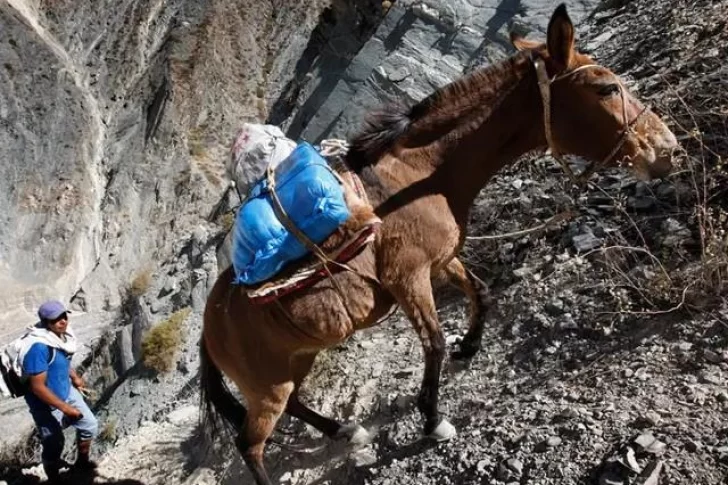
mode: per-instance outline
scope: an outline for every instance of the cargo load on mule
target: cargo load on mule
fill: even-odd
[[[269,125],[245,124],[238,134],[232,149],[229,169],[231,177],[243,200],[236,214],[233,229],[232,260],[236,284],[244,286],[250,299],[258,303],[267,303],[289,292],[309,286],[329,274],[346,269],[345,264],[373,240],[376,229],[381,221],[375,214],[356,175],[348,170],[342,161],[348,147],[342,140],[326,140],[316,147],[305,141],[296,143],[288,139],[277,127]]]

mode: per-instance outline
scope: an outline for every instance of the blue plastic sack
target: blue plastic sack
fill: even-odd
[[[275,168],[276,192],[286,213],[296,226],[316,244],[320,244],[348,219],[350,214],[344,198],[344,189],[319,153],[309,143],[301,142],[294,151]],[[233,263],[236,284],[251,285],[268,280],[276,274],[288,263],[306,255],[309,251],[296,237],[285,228],[275,215],[266,178],[254,185],[237,214],[233,231]]]

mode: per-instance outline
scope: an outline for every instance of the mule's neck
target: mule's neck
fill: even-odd
[[[471,122],[462,126],[451,136],[445,137],[439,144],[439,160],[435,160],[442,186],[439,191],[446,196],[455,215],[466,218],[475,199],[483,187],[498,171],[526,154],[546,147],[543,120],[543,109],[534,67],[529,58],[524,55],[513,60],[513,76],[501,87],[502,97],[499,103],[486,118],[475,123]]]

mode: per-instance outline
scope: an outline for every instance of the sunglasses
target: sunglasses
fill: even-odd
[[[54,319],[48,320],[48,323],[51,324],[55,324],[63,320],[67,320],[67,313],[65,312],[63,313]]]

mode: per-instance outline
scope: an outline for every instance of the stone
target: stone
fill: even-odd
[[[656,455],[660,455],[666,450],[666,445],[662,442],[656,439],[651,433],[647,432],[642,434],[635,439],[634,442],[637,445],[643,450],[648,453]]]
[[[552,436],[547,439],[546,444],[549,448],[554,448],[562,444],[563,439],[557,436]]]
[[[375,451],[369,448],[362,448],[353,453],[350,454],[349,459],[353,462],[354,466],[359,467],[368,467],[374,465],[377,461],[377,455]]]
[[[410,76],[410,72],[404,67],[399,67],[388,74],[389,80],[396,83],[403,81]]]
[[[518,277],[519,278],[523,278],[532,273],[533,269],[527,266],[522,266],[521,268],[517,268],[517,269],[513,271],[514,276]]]
[[[572,243],[575,249],[579,252],[587,252],[597,248],[601,246],[602,241],[595,236],[590,230],[588,232],[581,234],[576,235],[572,237]]]
[[[686,441],[685,447],[688,451],[693,452],[697,452],[701,450],[703,446],[699,441],[693,440],[691,439]]]
[[[713,385],[721,385],[721,379],[715,374],[709,371],[702,371],[699,376],[700,382]]]
[[[622,455],[618,460],[618,462],[630,470],[635,473],[641,473],[642,469],[637,461],[633,448],[628,446],[624,451]]]
[[[515,458],[511,458],[506,461],[506,467],[514,473],[516,477],[520,477],[522,474],[524,465],[519,459]]]
[[[706,349],[703,354],[706,360],[711,363],[715,364],[719,364],[723,362],[723,356],[711,350]]]
[[[544,309],[549,315],[554,316],[558,316],[564,313],[564,302],[558,298],[554,298],[545,304]]]
[[[118,362],[116,371],[120,375],[124,374],[136,364],[136,360],[134,356],[133,329],[133,325],[125,325],[117,330],[116,335],[117,361]]]
[[[199,410],[197,406],[184,406],[173,411],[169,413],[166,417],[167,421],[172,424],[176,426],[182,426],[187,424],[192,423],[198,418]]]

